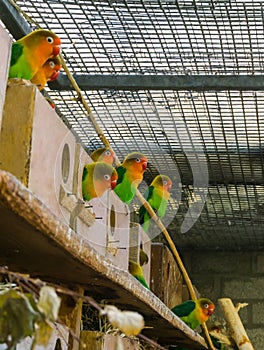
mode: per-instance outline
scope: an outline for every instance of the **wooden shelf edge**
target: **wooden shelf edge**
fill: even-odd
[[[27,188],[22,184],[10,173],[0,170],[0,232],[0,264],[20,272],[28,273],[32,276],[71,285],[80,285],[85,289],[86,293],[97,300],[105,299],[124,308],[137,311],[143,315],[147,326],[153,327],[145,329],[144,334],[157,339],[163,344],[178,344],[190,346],[194,349],[207,349],[206,343],[200,335],[192,330],[177,317],[150,291],[145,288],[127,272],[112,264],[92,248],[76,233],[53,214],[48,207]]]

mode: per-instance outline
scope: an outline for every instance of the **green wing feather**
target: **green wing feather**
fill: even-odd
[[[134,276],[145,288],[149,289],[149,287],[144,277],[143,276],[139,276],[135,275]]]
[[[117,184],[116,185],[120,184],[123,180],[124,176],[126,172],[126,168],[122,167],[124,166],[120,166],[116,169],[118,176]]]
[[[172,312],[179,317],[185,317],[189,315],[195,308],[196,305],[194,301],[190,300],[184,302],[183,303],[176,306],[171,309]]]
[[[84,181],[88,174],[88,170],[86,166],[83,168],[82,181]]]
[[[19,58],[23,53],[23,45],[22,45],[19,43],[14,43],[12,44],[11,59],[10,66],[12,66],[17,63],[17,62]]]
[[[146,212],[147,212],[145,207],[142,205],[139,210],[139,222],[140,224],[144,224],[144,217]],[[149,186],[147,190],[146,190],[144,194],[144,198],[148,201],[151,197],[152,199],[154,187],[153,186]]]

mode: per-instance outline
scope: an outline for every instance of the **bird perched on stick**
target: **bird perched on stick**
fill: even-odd
[[[114,165],[116,158],[115,154],[112,149],[108,148],[98,148],[90,154],[91,159],[95,162],[102,162],[107,163],[111,165]]]
[[[154,211],[156,212],[157,216],[161,218],[165,216],[169,198],[170,198],[170,192],[172,185],[172,181],[168,176],[164,175],[157,175],[151,183],[144,195],[147,201]],[[149,228],[150,224],[150,215],[144,206],[142,205],[139,211],[139,221],[145,231],[147,232]]]
[[[132,260],[129,260],[129,271],[142,285],[148,289],[149,289],[149,287],[144,277],[142,267],[136,262]]]
[[[9,78],[22,78],[28,80],[30,80],[44,64],[49,58],[55,57],[59,54],[60,50],[61,41],[59,37],[52,32],[47,30],[41,29],[34,31],[18,40],[14,43],[12,45],[11,57],[9,73]]]
[[[140,266],[142,266],[148,263],[149,262],[149,258],[146,252],[141,248],[140,249],[139,256],[139,260]]]
[[[33,84],[37,85],[38,89],[41,91],[45,86],[48,81],[53,81],[58,78],[60,69],[61,69],[61,62],[58,56],[47,60],[44,64],[36,73],[32,78],[31,81]]]
[[[83,172],[82,181],[82,191],[83,199],[87,201],[93,198],[102,196],[104,192],[108,189],[114,189],[118,178],[116,170],[110,165],[102,162],[96,162],[89,164],[85,165]]]
[[[201,324],[204,322],[206,322],[213,313],[215,308],[215,306],[211,300],[206,298],[201,298],[199,299],[186,301],[172,308],[171,311],[185,322],[190,328],[195,329]]]
[[[129,204],[133,199],[139,185],[143,179],[143,175],[147,167],[148,160],[142,153],[134,152],[127,155],[122,164],[117,168],[118,178],[117,184],[114,190],[115,192],[124,203]]]

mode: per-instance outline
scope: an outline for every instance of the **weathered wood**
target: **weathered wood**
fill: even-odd
[[[83,300],[80,297],[77,301],[67,295],[61,294],[61,303],[60,312],[59,316],[62,321],[71,331],[69,335],[68,346],[68,350],[79,350],[79,343],[81,327],[82,309]],[[84,291],[83,288],[77,288],[76,291],[79,295],[84,295]]]
[[[117,345],[119,341],[123,346],[123,350],[139,350],[139,347],[138,342],[132,339],[125,338],[121,338],[119,335],[109,334],[105,334],[101,332],[93,331],[82,331],[81,334],[81,343],[79,349],[80,350],[90,349],[93,350],[116,350],[121,348]]]
[[[12,175],[0,170],[0,264],[22,273],[28,273],[33,277],[38,277],[53,282],[74,286],[81,286],[87,294],[99,301],[103,299],[110,303],[114,303],[121,309],[137,311],[143,315],[146,325],[150,328],[145,328],[143,332],[146,336],[155,338],[162,344],[178,344],[195,349],[205,349],[206,345],[204,339],[194,332],[167,308],[155,295],[140,284],[126,271],[115,266],[94,250],[78,235],[65,224],[58,219],[45,205]]]
[[[224,313],[224,315],[228,325],[231,337],[233,338],[236,344],[240,350],[254,350],[254,348],[251,342],[248,337],[244,327],[238,314],[237,310],[230,299],[228,298],[222,298],[218,300],[218,301]]]
[[[182,302],[182,276],[176,263],[168,247],[161,243],[152,243],[151,250],[151,280],[150,287],[153,292],[170,308]]]
[[[0,61],[0,129],[1,131],[2,112],[5,98],[6,88],[6,84],[8,76],[9,69],[9,65],[12,41],[10,36],[9,36],[7,31],[3,28],[1,24],[0,25],[0,46],[1,50]]]

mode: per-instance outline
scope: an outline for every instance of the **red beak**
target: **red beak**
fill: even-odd
[[[117,180],[112,180],[111,183],[111,189],[113,190],[116,186]]]
[[[53,81],[57,79],[59,75],[59,73],[61,72],[57,71],[53,73],[49,80],[49,81]]]
[[[147,161],[143,161],[145,162],[142,162],[142,167],[144,171],[146,170],[147,166]]]
[[[208,315],[211,316],[213,314],[215,307],[213,304],[210,304],[208,310]]]
[[[60,46],[54,46],[53,49],[53,57],[56,57],[60,52]]]

